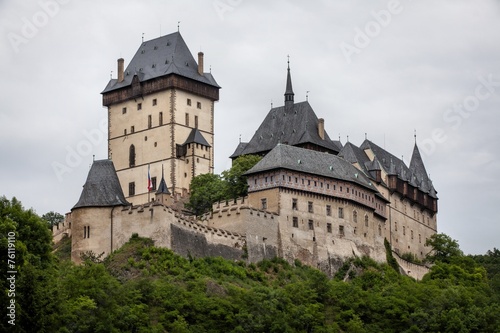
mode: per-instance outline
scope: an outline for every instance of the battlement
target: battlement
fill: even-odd
[[[71,213],[66,213],[64,221],[55,225],[52,226],[52,234],[53,242],[56,243],[63,239],[65,237],[71,237]]]
[[[201,218],[202,221],[207,221],[213,219],[215,215],[215,217],[231,216],[233,214],[239,215],[242,210],[249,210],[250,215],[262,216],[266,218],[269,217],[273,220],[275,216],[278,216],[278,214],[271,212],[256,209],[251,206],[249,202],[248,197],[241,197],[233,200],[228,200],[214,203],[212,207],[212,212],[204,214]]]

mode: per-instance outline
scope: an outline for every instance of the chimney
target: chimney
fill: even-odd
[[[117,62],[118,62],[118,82],[122,82],[124,79],[124,60],[123,58],[119,58]]]
[[[324,120],[323,118],[319,118],[318,121],[318,133],[319,137],[323,140],[325,139]]]
[[[203,64],[204,58],[204,53],[202,52],[198,52],[198,73],[201,75],[203,75],[204,71],[204,62]]]

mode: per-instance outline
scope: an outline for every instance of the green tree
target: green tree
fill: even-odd
[[[243,155],[234,160],[232,167],[228,170],[222,172],[222,176],[224,180],[227,184],[226,193],[227,198],[236,198],[245,196],[248,194],[248,190],[247,177],[243,175],[246,172],[259,162],[262,158],[256,155]]]
[[[426,242],[425,245],[431,247],[431,250],[426,256],[427,261],[434,263],[439,261],[441,262],[448,263],[454,258],[463,256],[463,252],[460,250],[458,242],[447,235],[442,233],[432,235]]]
[[[50,225],[48,226],[53,226],[58,224],[64,221],[64,217],[62,214],[52,211],[42,215],[42,219],[46,221]]]
[[[202,174],[193,178],[190,185],[190,192],[191,190],[189,201],[186,205],[187,208],[191,210],[194,214],[198,216],[210,211],[213,203],[221,200],[225,200],[226,186],[225,184],[219,176],[215,174]]]

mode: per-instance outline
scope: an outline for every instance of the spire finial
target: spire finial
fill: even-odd
[[[180,32],[180,25],[181,21],[178,21],[177,24],[178,32]]]
[[[347,135],[347,142],[349,142],[349,135]]]
[[[239,143],[241,143],[241,133],[239,136]]]
[[[365,140],[367,140],[367,133],[365,131]]]
[[[142,33],[142,42],[144,42],[144,33]]]
[[[112,79],[113,70],[112,72],[111,70],[110,75],[110,79]]]
[[[417,143],[417,139],[415,138],[417,138],[416,129],[414,129],[414,133],[415,145]]]
[[[310,91],[306,91],[306,101],[308,101],[308,95]]]
[[[290,70],[290,64],[289,55],[287,55],[288,60],[287,61],[287,77],[285,95],[284,93],[285,101],[285,108],[289,108],[293,107],[294,101],[294,94],[292,86]]]

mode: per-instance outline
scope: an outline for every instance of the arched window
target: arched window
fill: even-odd
[[[135,159],[136,155],[135,150],[135,146],[132,144],[129,149],[129,167],[134,167],[135,165]]]

